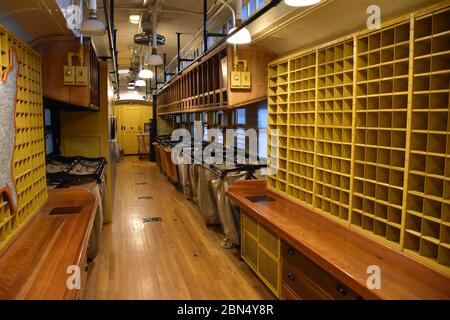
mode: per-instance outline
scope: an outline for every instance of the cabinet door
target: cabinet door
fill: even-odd
[[[123,107],[123,111],[122,126],[121,128],[122,132],[123,141],[122,141],[125,154],[138,154],[138,139],[137,135],[140,131],[141,127],[141,115],[139,107]]]
[[[242,239],[241,254],[243,258],[255,271],[257,270],[258,262],[258,244],[257,240],[244,229],[242,233]]]

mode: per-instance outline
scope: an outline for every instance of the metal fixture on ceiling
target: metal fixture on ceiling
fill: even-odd
[[[80,30],[80,31],[83,35],[92,36],[100,36],[106,34],[106,31],[104,23],[97,18],[97,1],[95,0],[90,0],[89,13],[89,15],[88,19],[84,20],[81,25]]]
[[[158,66],[163,64],[163,59],[157,52],[157,44],[158,46],[157,39],[157,13],[154,11],[152,14],[152,35],[153,37],[151,45],[152,45],[152,50],[151,55],[147,55],[144,61],[148,64],[152,66]],[[159,8],[160,2],[161,1],[157,0],[155,2],[155,9]]]
[[[141,32],[143,33],[135,34],[134,37],[134,43],[138,45],[142,45],[146,46],[153,45],[154,38],[153,33]],[[157,35],[156,40],[157,46],[165,45],[165,37],[161,35]]]
[[[109,43],[110,45],[110,49],[112,60],[112,66],[114,77],[113,83],[114,87],[118,95],[119,89],[119,77],[118,70],[117,53],[118,55],[116,44],[116,31],[114,25],[114,0],[109,0],[109,13],[108,10],[108,0],[103,0],[104,13],[106,20],[107,24],[106,24]]]

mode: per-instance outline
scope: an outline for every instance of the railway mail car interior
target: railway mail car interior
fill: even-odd
[[[0,300],[273,300],[407,300],[450,300],[450,0],[425,0],[20,0],[0,2],[0,283]]]

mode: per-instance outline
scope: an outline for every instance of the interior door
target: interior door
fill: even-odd
[[[143,129],[141,126],[140,116],[140,112],[141,112],[139,107],[130,107],[124,106],[123,109],[122,123],[121,127],[122,133],[122,142],[124,150],[124,154],[130,155],[138,153],[138,141],[137,134],[140,133]]]

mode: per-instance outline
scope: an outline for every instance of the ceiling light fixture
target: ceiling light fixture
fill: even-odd
[[[227,40],[228,43],[236,45],[239,44],[247,44],[251,42],[252,40],[250,31],[245,27],[244,27],[230,37]],[[236,14],[233,8],[229,3],[224,0],[220,0],[220,2],[229,8],[232,13],[233,28],[230,29],[228,33],[229,35],[234,32],[237,28],[237,21]],[[238,1],[237,7],[240,8],[242,7],[242,2]],[[238,18],[242,20],[241,15],[242,15],[240,11],[238,11]]]
[[[133,24],[138,24],[140,23],[140,19],[141,19],[140,15],[136,14],[133,14],[129,15],[129,22]]]
[[[285,4],[289,6],[296,7],[301,7],[314,5],[322,1],[320,0],[284,0]]]
[[[152,71],[148,69],[144,69],[146,68],[142,69],[139,73],[139,78],[145,79],[149,79],[153,78],[154,75]]]
[[[146,81],[141,79],[137,80],[135,83],[135,87],[145,87],[146,85]]]
[[[129,69],[119,69],[118,71],[119,75],[124,75],[129,74]]]
[[[231,44],[246,44],[251,43],[252,40],[251,35],[248,29],[244,27],[236,33],[227,39],[227,42]],[[236,30],[237,29],[236,27],[229,30],[228,34],[230,34]]]
[[[152,48],[152,52],[151,55],[146,54],[145,60],[146,64],[153,66],[158,66],[163,64],[163,58],[159,55],[157,54],[157,50],[156,48]]]
[[[151,55],[146,54],[145,61],[148,65],[155,66],[163,65],[163,58],[159,55],[157,53],[157,15],[155,11],[152,14],[152,51]]]
[[[90,0],[89,15],[88,19],[83,21],[80,28],[80,32],[84,35],[93,36],[101,36],[105,34],[106,34],[106,29],[104,24],[102,21],[98,20],[96,13],[97,13],[97,4],[96,0]]]

